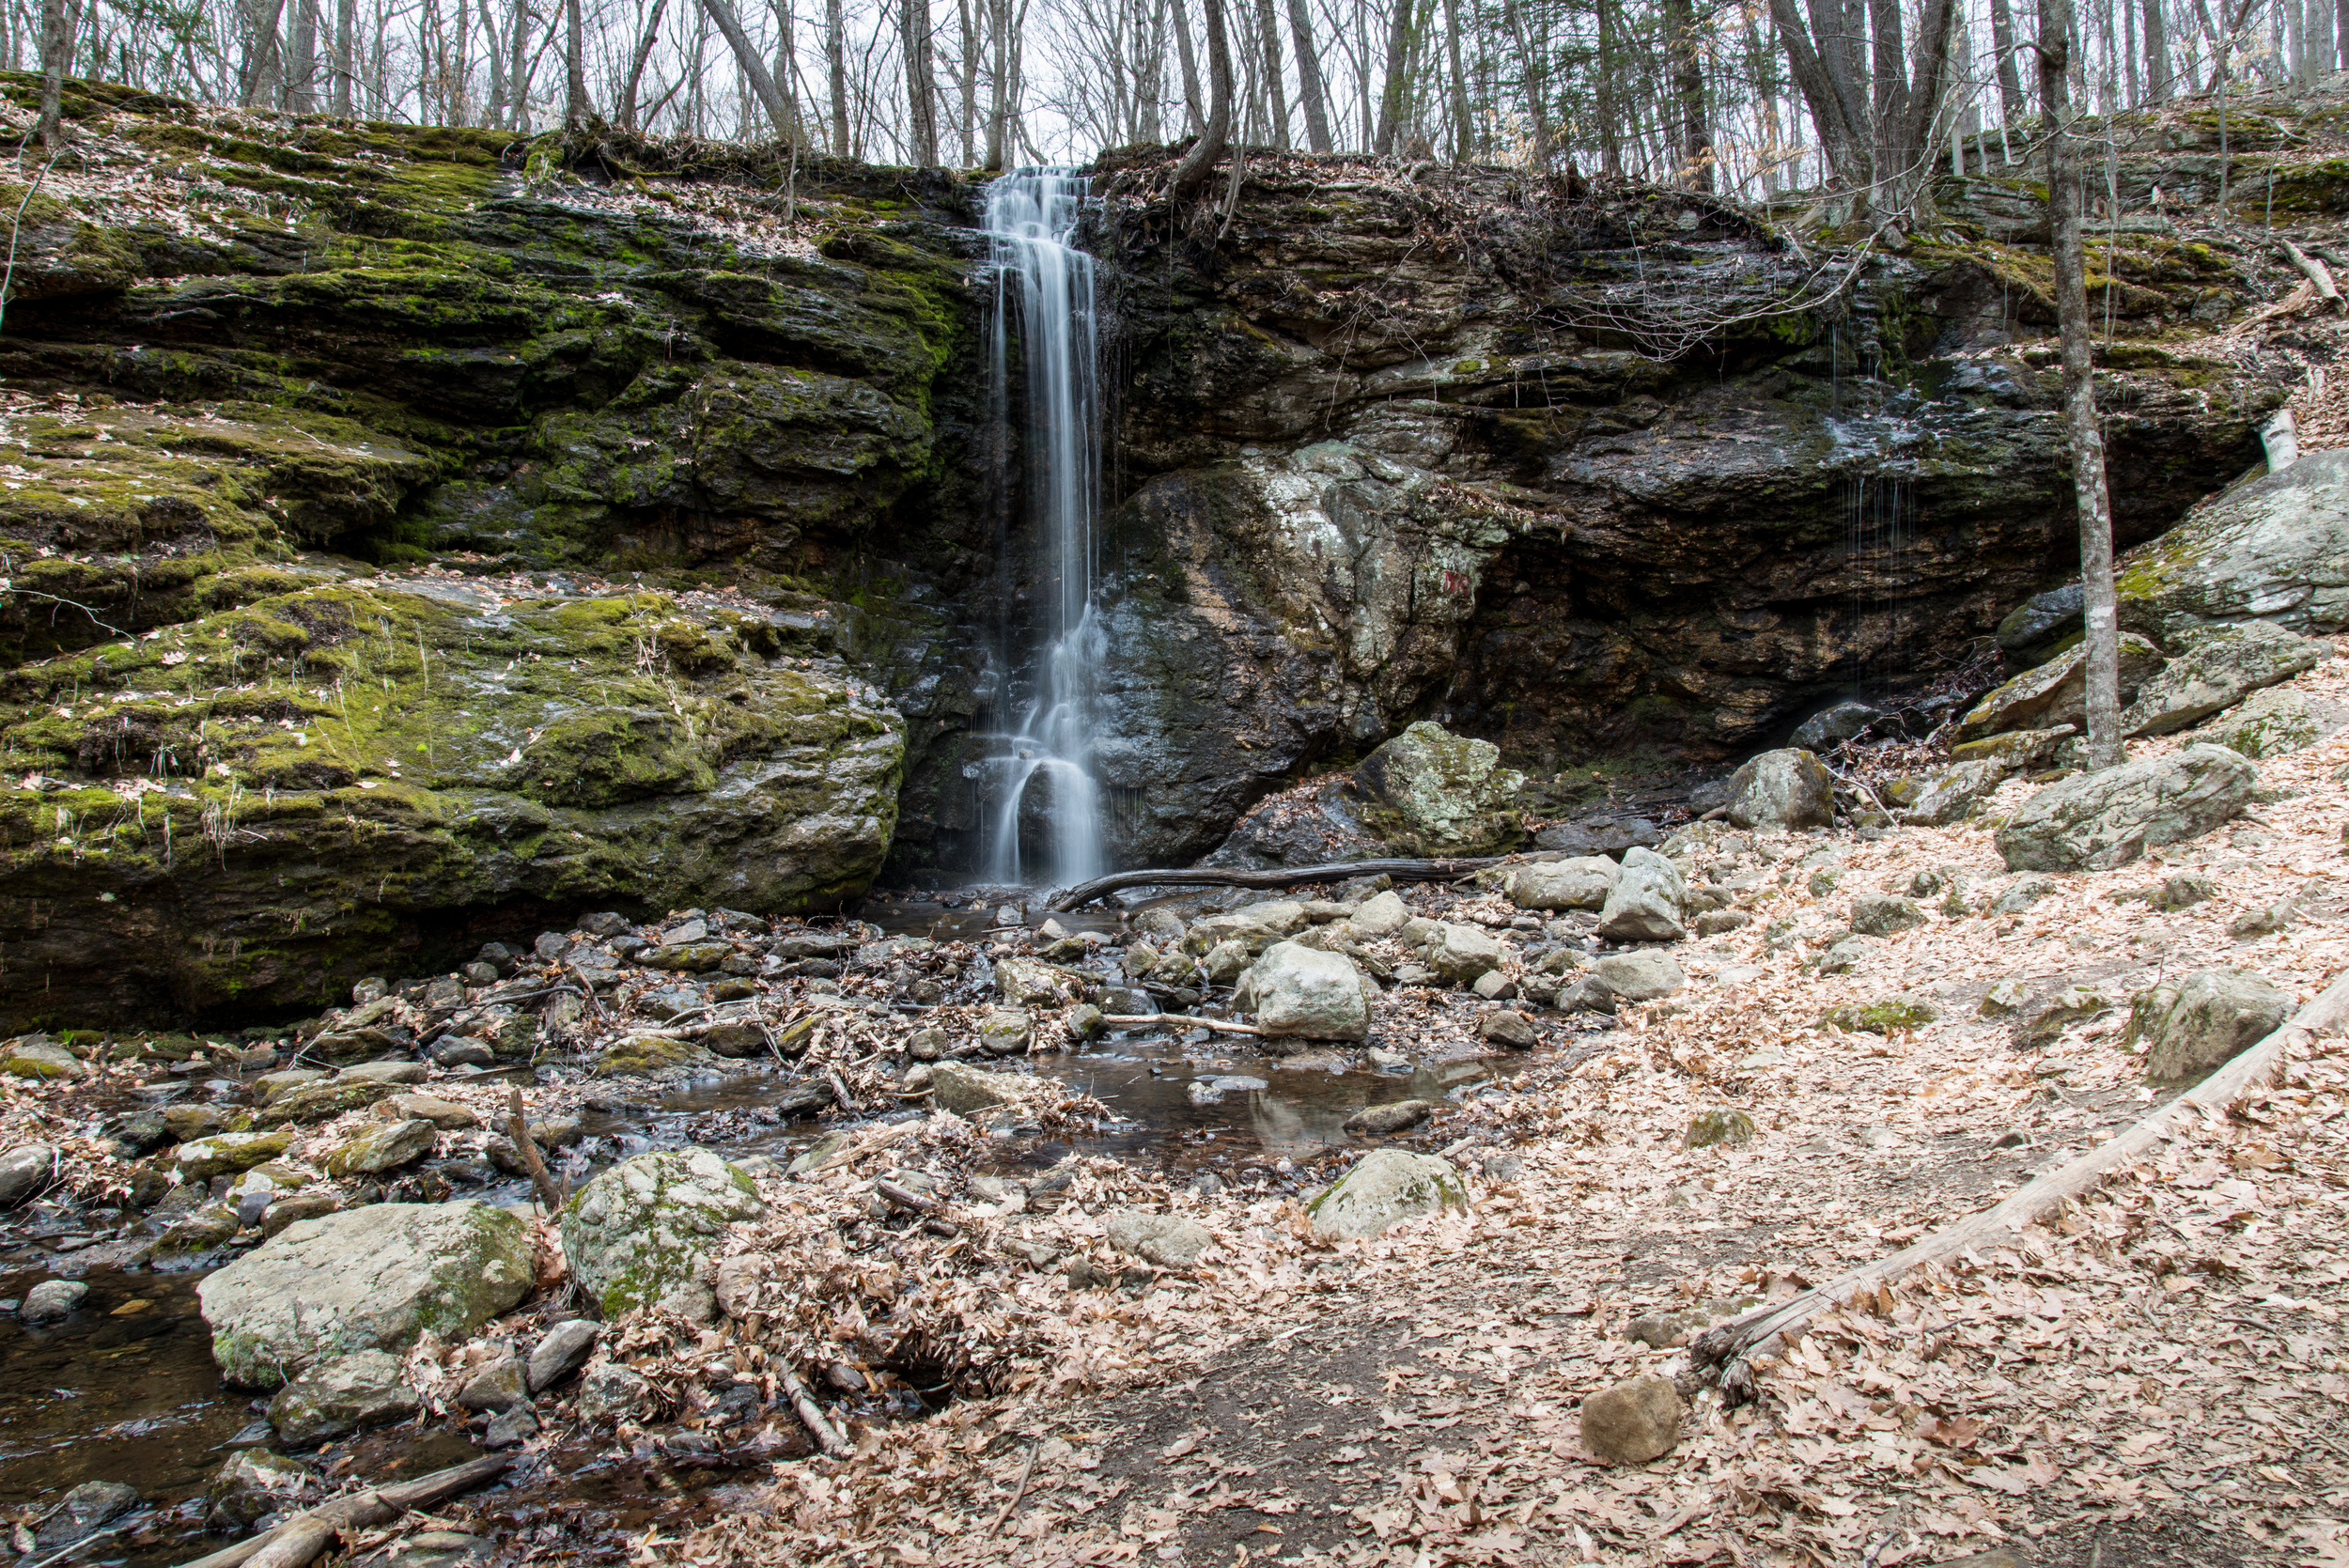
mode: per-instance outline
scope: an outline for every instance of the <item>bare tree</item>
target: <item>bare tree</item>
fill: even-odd
[[[583,29],[580,0],[564,0],[567,76],[564,118],[567,129],[583,125],[590,111],[585,79]]]
[[[2109,504],[2102,435],[2095,401],[2080,215],[2080,173],[2072,132],[2067,74],[2074,58],[2075,24],[2070,0],[2038,0],[2040,92],[2045,106],[2049,215],[2061,356],[2064,407],[2078,517],[2086,642],[2086,763],[2091,769],[2111,767],[2123,758],[2119,727],[2117,619]]]
[[[901,52],[909,113],[907,144],[910,160],[918,166],[930,167],[939,163],[931,25],[927,0],[899,0]]]
[[[1705,193],[1714,189],[1714,153],[1705,105],[1705,88],[1697,23],[1690,0],[1663,0],[1662,7],[1667,53],[1672,63],[1672,83],[1677,124],[1678,159],[1685,177],[1693,189]],[[1897,8],[1898,0],[1879,0]]]
[[[1013,44],[1010,11],[1012,0],[987,0],[990,9],[990,97],[986,145],[986,169],[998,172],[1005,166],[1011,90],[1010,54]]]
[[[1328,99],[1305,0],[1287,0],[1287,12],[1299,67],[1300,102],[1305,121],[1309,147],[1318,154],[1332,150]]]
[[[71,44],[64,0],[42,0],[40,47],[42,80],[37,135],[43,149],[54,149],[59,145],[62,107],[62,83]]]
[[[748,36],[731,0],[702,0],[703,7],[733,53],[739,70],[759,102],[778,138],[793,138],[797,131],[790,108],[760,54]],[[933,126],[932,162],[935,153]],[[575,8],[579,0],[568,0]]]
[[[1793,0],[1770,0],[1771,12],[1787,53],[1792,74],[1809,107],[1834,180],[1889,216],[1906,215],[1921,197],[1932,165],[1937,120],[1948,84],[1947,58],[1955,14],[1955,0],[1923,0],[1914,54],[1913,78],[1903,72],[1909,52],[1904,45],[1899,0],[1872,0],[1874,64],[1862,54],[1871,28],[1860,26],[1858,0],[1811,0],[1808,21]]]
[[[1209,102],[1206,122],[1195,143],[1177,166],[1170,183],[1171,195],[1177,201],[1191,199],[1202,189],[1224,149],[1230,132],[1233,92],[1233,71],[1222,0],[1205,0]]]

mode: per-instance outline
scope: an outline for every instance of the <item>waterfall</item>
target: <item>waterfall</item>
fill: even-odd
[[[1095,753],[1099,722],[1097,674],[1108,648],[1095,602],[1099,473],[1096,262],[1072,242],[1087,197],[1088,177],[1072,169],[1019,170],[995,180],[988,189],[984,227],[991,238],[996,279],[989,352],[992,398],[1001,431],[1011,427],[1011,343],[1019,342],[1025,397],[1022,449],[1027,520],[1034,538],[1041,594],[1027,681],[1013,683],[1003,702],[1003,714],[1019,713],[1017,728],[998,737],[988,875],[1000,883],[1049,880],[1064,887],[1100,874],[1103,863]],[[1036,854],[1023,854],[1023,832]]]

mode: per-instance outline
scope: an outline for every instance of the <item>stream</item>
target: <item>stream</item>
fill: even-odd
[[[89,1300],[67,1321],[38,1327],[0,1315],[0,1507],[19,1514],[86,1481],[129,1481],[148,1511],[130,1517],[120,1535],[60,1560],[148,1568],[185,1561],[226,1543],[206,1531],[203,1489],[230,1452],[270,1442],[264,1402],[221,1385],[194,1294],[204,1271],[124,1270],[105,1261],[109,1228],[101,1210],[70,1233],[15,1228],[0,1244],[0,1297],[18,1298],[45,1278],[81,1278]],[[1368,1104],[1461,1094],[1493,1075],[1494,1059],[1471,1058],[1371,1068],[1354,1051],[1276,1058],[1253,1049],[1254,1039],[1180,1025],[1107,1032],[1076,1052],[1031,1057],[1030,1066],[1105,1103],[1114,1116],[1091,1136],[1051,1139],[1002,1132],[983,1168],[1007,1175],[1049,1166],[1073,1149],[1155,1167],[1174,1178],[1258,1182],[1274,1190],[1299,1190],[1291,1171],[1323,1150],[1355,1143],[1341,1124]],[[668,1086],[619,1085],[583,1107],[580,1143],[560,1156],[560,1172],[576,1188],[610,1164],[648,1151],[690,1145],[783,1162],[838,1124],[780,1116],[771,1108],[794,1080],[744,1063],[743,1069]],[[729,1504],[732,1489],[755,1483],[764,1464],[677,1466],[654,1453],[617,1463],[587,1452],[560,1455],[485,1501],[500,1534],[555,1519],[573,1545],[583,1536],[612,1547],[656,1517],[668,1529]],[[397,1428],[346,1440],[312,1456],[331,1474],[390,1481],[465,1460],[478,1451],[455,1422],[443,1429]],[[875,910],[884,933],[969,940],[993,923],[986,902],[960,909],[925,900]],[[206,1082],[150,1086],[123,1099],[241,1098],[242,1084],[216,1078]],[[499,1204],[529,1202],[526,1182],[500,1175],[455,1192]],[[1069,929],[1108,929],[1111,920],[1061,917]]]

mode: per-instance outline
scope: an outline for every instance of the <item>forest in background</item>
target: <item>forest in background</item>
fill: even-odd
[[[1996,168],[2024,160],[2023,129],[2040,111],[2033,14],[2012,0],[11,0],[0,9],[0,64],[124,83],[171,99],[399,122],[474,125],[525,134],[587,119],[650,135],[768,142],[869,162],[975,168],[1089,160],[1104,148],[1193,136],[1212,117],[1218,67],[1229,72],[1230,137],[1244,146],[1616,174],[1760,200],[1783,190],[1912,181],[1929,167]],[[2102,115],[2192,94],[2308,85],[2349,60],[2349,0],[2089,0],[2071,66],[2071,102]]]

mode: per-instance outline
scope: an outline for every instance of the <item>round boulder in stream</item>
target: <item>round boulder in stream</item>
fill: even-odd
[[[432,1204],[381,1203],[297,1222],[251,1253],[207,1278],[197,1288],[202,1315],[213,1332],[213,1356],[226,1381],[254,1388],[275,1389],[317,1363],[362,1350],[402,1351],[428,1328],[454,1341],[521,1300],[535,1278],[532,1243],[521,1219],[471,1200]]]
[[[715,1315],[716,1302],[710,1285],[700,1277],[727,1224],[757,1218],[766,1211],[749,1174],[706,1149],[652,1152],[622,1162],[591,1181],[564,1211],[561,1227],[564,1252],[573,1276],[607,1319],[637,1308],[659,1307],[702,1321]]]

